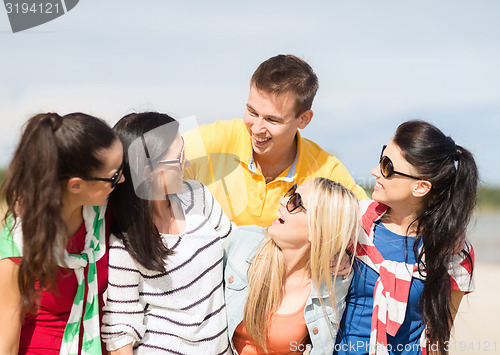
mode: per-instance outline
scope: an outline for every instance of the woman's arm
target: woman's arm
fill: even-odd
[[[450,311],[452,318],[452,323],[453,323],[459,308],[462,299],[465,293],[465,292],[457,290],[451,290],[451,296]],[[429,349],[428,354],[431,355],[437,355],[440,353],[437,351],[437,346],[428,346]],[[450,329],[451,327],[454,324],[451,324]],[[444,347],[447,348],[447,346]]]
[[[133,348],[132,343],[129,343],[129,344],[114,351],[110,351],[109,354],[112,355],[133,355]]]
[[[127,351],[132,352],[132,345],[136,342],[140,342],[146,330],[144,323],[144,304],[140,301],[139,292],[140,274],[138,265],[125,248],[122,241],[111,235],[110,238],[109,261],[109,272],[107,296],[107,301],[103,311],[103,324],[101,330],[102,339],[106,343],[108,351],[116,351],[116,354],[128,354]]]
[[[205,206],[204,210],[205,216],[209,221],[218,235],[222,240],[226,240],[229,237],[235,226],[229,219],[226,215],[221,207],[215,198],[211,193],[207,186],[201,185],[204,191],[203,193],[205,198],[204,202]]]
[[[451,303],[452,307],[450,308],[450,312],[452,316],[452,322],[453,322],[458,312],[459,307],[462,299],[465,294],[465,292],[457,290],[451,290]]]
[[[0,309],[2,310],[0,313],[0,355],[9,354],[17,354],[19,345],[20,333],[22,322],[21,318],[22,314],[22,300],[18,285],[18,278],[19,266],[9,259],[4,259],[0,261]]]

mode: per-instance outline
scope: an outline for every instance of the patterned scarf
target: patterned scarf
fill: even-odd
[[[373,298],[374,304],[370,337],[370,355],[379,354],[388,354],[387,335],[395,336],[405,318],[407,304],[412,278],[420,279],[425,281],[426,274],[424,270],[419,271],[418,264],[408,264],[384,259],[373,243],[375,222],[381,219],[387,209],[385,205],[371,201],[360,201],[362,215],[361,224],[363,232],[360,234],[356,251],[358,258],[368,266],[378,273],[379,277],[375,285]],[[463,253],[456,253],[448,267],[452,289],[468,292],[473,291],[473,285],[471,281],[470,267]],[[425,329],[420,338],[421,353],[425,355],[427,342]],[[472,247],[470,246],[471,254],[473,255]]]
[[[105,226],[104,219],[106,207],[83,206],[83,216],[85,223],[86,233],[84,250],[79,254],[69,254],[66,250],[63,262],[58,260],[58,266],[73,269],[78,283],[78,287],[68,321],[66,325],[60,351],[60,355],[78,355],[80,327],[83,318],[83,331],[82,354],[89,354],[94,355],[102,353],[101,348],[99,317],[98,286],[96,263],[104,254],[106,250]],[[13,218],[9,218],[0,235],[0,259],[11,257],[22,257],[23,237],[20,218],[12,230]],[[86,300],[84,300],[85,290],[85,283],[89,286]],[[83,271],[88,266],[87,276]]]

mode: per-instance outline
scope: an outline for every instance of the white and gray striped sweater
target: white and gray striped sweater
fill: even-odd
[[[223,354],[230,353],[227,335],[227,325],[223,289],[223,240],[231,231],[232,227],[231,223],[207,188],[199,182],[185,180],[182,191],[177,196],[185,216],[186,226],[185,231],[179,235],[163,235],[164,241],[174,253],[166,258],[166,273],[147,270],[135,261],[126,250],[122,241],[112,235],[110,239],[109,262],[109,284],[102,329],[102,337],[110,352],[133,342],[134,354]]]

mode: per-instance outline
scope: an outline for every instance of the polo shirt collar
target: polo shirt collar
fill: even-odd
[[[300,134],[297,130],[296,137],[297,135],[297,152],[293,162],[292,163],[289,169],[287,174],[283,179],[284,181],[289,182],[293,182],[295,174],[297,162],[302,145],[302,139]],[[255,162],[253,156],[253,149],[251,149],[251,153],[248,164],[248,169],[252,172],[257,174],[258,173]]]

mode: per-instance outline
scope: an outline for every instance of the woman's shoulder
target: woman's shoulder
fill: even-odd
[[[239,275],[241,279],[244,279],[249,266],[249,261],[254,257],[257,252],[259,247],[266,238],[265,232],[262,227],[254,226],[242,226],[235,228],[230,238],[225,245],[225,252],[227,263],[225,269],[226,275]]]
[[[374,200],[369,199],[367,200],[359,200],[360,211],[363,213],[367,211],[369,209],[373,209],[380,205],[385,206],[382,204]]]
[[[183,209],[186,214],[191,213],[199,213],[205,215],[209,214],[214,208],[214,205],[217,205],[215,198],[212,194],[207,186],[200,182],[195,180],[183,180],[183,187],[181,191],[175,195],[180,202]]]
[[[124,240],[116,236],[115,234],[111,233],[109,237],[109,245],[110,249],[115,248],[121,248],[119,249],[125,248]]]
[[[190,189],[205,188],[206,186],[202,183],[200,181],[194,180],[189,180],[189,179],[183,181],[183,188],[182,192],[186,192],[185,191]]]
[[[366,223],[375,221],[381,218],[381,217],[386,211],[388,207],[382,203],[372,200],[359,200],[360,212],[361,217],[362,215],[362,222]]]
[[[182,190],[175,195],[183,202],[187,204],[191,204],[195,201],[199,200],[200,201],[204,201],[207,194],[211,194],[208,189],[203,183],[195,180],[183,180]]]
[[[237,227],[234,233],[236,233],[234,239],[244,241],[251,244],[260,243],[261,240],[264,239],[266,231],[264,227],[259,226],[255,225],[243,225]]]
[[[243,225],[237,227],[236,232],[239,239],[243,239],[244,240],[249,242],[247,243],[260,243],[261,240],[264,239],[265,235],[266,232],[264,227],[259,226],[255,225]]]
[[[265,228],[259,226],[251,225],[246,225],[242,226],[238,226],[233,230],[225,248],[228,254],[251,254],[262,242],[265,238],[266,235]]]

